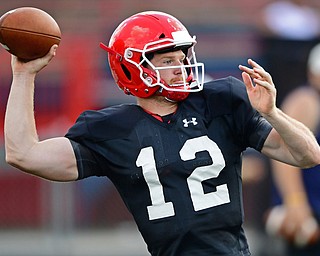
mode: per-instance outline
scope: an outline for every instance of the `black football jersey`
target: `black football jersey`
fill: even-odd
[[[115,185],[128,209],[132,214],[151,254],[164,256],[193,255],[250,255],[242,227],[243,219],[241,172],[241,154],[248,146],[260,151],[272,127],[251,106],[243,83],[232,76],[205,84],[203,91],[196,93],[191,93],[187,99],[180,103],[177,112],[170,118],[170,122],[161,122],[135,104],[127,104],[110,107],[97,111],[85,111],[65,136],[71,140],[76,155],[80,180],[89,176],[107,176]]]

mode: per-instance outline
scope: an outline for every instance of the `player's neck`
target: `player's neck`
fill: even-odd
[[[168,101],[162,96],[154,96],[156,97],[148,98],[138,98],[137,100],[137,104],[148,112],[159,115],[159,116],[163,116],[176,112],[178,106],[178,102],[172,102]]]

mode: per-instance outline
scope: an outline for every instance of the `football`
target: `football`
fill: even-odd
[[[40,9],[32,7],[22,7],[7,12],[0,17],[0,42],[3,48],[12,54],[26,61],[32,60],[46,55],[49,51],[52,45],[56,44],[59,45],[61,38],[61,31],[55,19],[46,12]]]

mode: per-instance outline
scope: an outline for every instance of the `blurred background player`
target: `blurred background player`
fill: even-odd
[[[275,208],[277,209],[274,213],[279,216],[272,216],[277,220],[281,214],[283,219],[279,219],[278,227],[274,230],[273,224],[274,219],[269,219],[267,227],[271,232],[275,232],[284,238],[286,245],[286,255],[291,256],[315,256],[319,255],[320,249],[319,231],[320,209],[320,167],[319,165],[309,169],[302,170],[298,168],[277,162],[273,160],[272,167],[275,184],[280,196],[276,201],[281,204],[281,208]],[[312,130],[316,134],[318,142],[320,142],[320,43],[311,50],[308,60],[307,69],[307,75],[308,79],[307,83],[291,92],[285,99],[282,106],[283,111],[292,117],[302,122]]]

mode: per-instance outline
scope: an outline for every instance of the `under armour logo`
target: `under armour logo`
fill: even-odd
[[[197,119],[193,117],[192,119],[188,121],[189,120],[185,119],[183,120],[184,126],[184,127],[188,127],[191,122],[194,126],[198,124],[199,123],[195,120]]]

